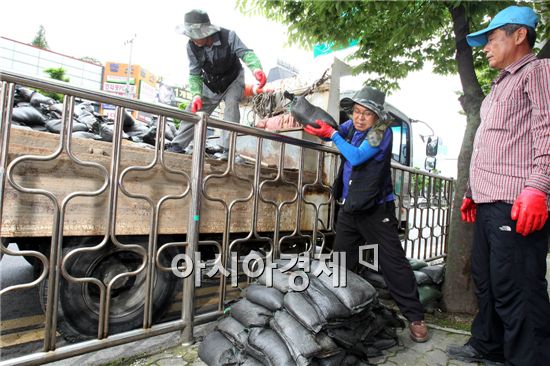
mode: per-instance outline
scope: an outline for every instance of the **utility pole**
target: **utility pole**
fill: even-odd
[[[130,45],[129,58],[129,60],[127,70],[126,91],[126,96],[129,97],[131,96],[130,89],[130,81],[132,64],[132,60],[133,44],[137,34],[134,34],[131,39],[128,40],[124,42],[124,45]],[[135,85],[135,80],[134,83]]]

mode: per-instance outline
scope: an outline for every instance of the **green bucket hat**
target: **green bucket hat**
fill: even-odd
[[[205,11],[198,9],[194,9],[185,14],[184,19],[184,24],[176,26],[176,31],[181,34],[185,35],[193,40],[206,38],[211,35],[221,30],[220,28],[212,24],[211,23],[208,15]]]

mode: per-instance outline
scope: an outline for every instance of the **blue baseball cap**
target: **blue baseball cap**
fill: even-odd
[[[497,14],[495,16],[491,21],[488,27],[482,30],[467,35],[467,43],[472,47],[483,46],[488,42],[487,33],[493,30],[508,24],[515,24],[524,25],[535,29],[538,22],[538,17],[532,8],[528,7],[515,6],[511,6],[504,9]]]

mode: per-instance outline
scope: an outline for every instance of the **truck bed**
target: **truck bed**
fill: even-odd
[[[13,179],[15,183],[25,188],[46,190],[55,196],[55,201],[43,195],[19,192],[7,180],[4,189],[1,234],[2,238],[15,237],[42,237],[51,235],[56,211],[55,206],[65,207],[64,236],[104,235],[108,227],[108,207],[110,183],[101,195],[89,197],[77,196],[67,200],[68,196],[77,192],[93,192],[109,181],[113,151],[113,143],[88,139],[72,138],[71,150],[76,158],[82,161],[98,163],[107,169],[105,173],[98,168],[79,165],[64,149],[58,157],[50,161],[22,160],[13,167]],[[192,155],[164,153],[165,168],[158,163],[148,171],[137,170],[154,160],[155,150],[140,147],[124,139],[121,148],[121,158],[117,178],[119,182],[116,215],[116,235],[138,235],[149,234],[155,205],[164,197],[182,195],[188,187],[192,160]],[[200,221],[201,233],[222,233],[227,215],[230,211],[230,232],[249,232],[253,221],[254,193],[254,165],[235,165],[234,173],[221,178],[207,177],[213,174],[221,175],[226,171],[227,163],[208,159],[205,164],[202,206]],[[33,155],[44,157],[53,153],[59,145],[60,135],[12,127],[10,135],[8,154],[8,166],[17,157]],[[281,209],[280,231],[293,231],[296,225],[297,202],[290,203],[297,193],[298,171],[285,171],[285,182],[265,183],[258,196],[265,200],[278,203],[287,202]],[[164,200],[159,209],[159,234],[186,234],[188,220],[190,192],[182,198]],[[258,200],[257,232],[274,231],[276,206]],[[302,204],[301,219],[301,230],[312,230],[314,213],[310,205]],[[328,201],[329,195],[326,190],[307,190],[307,201]],[[273,179],[277,174],[277,169],[262,168],[260,180]],[[313,182],[314,173],[304,173],[303,183]],[[147,196],[151,203],[143,198],[128,197],[121,188],[130,194]],[[224,205],[211,199],[223,199],[230,209],[225,211]],[[127,167],[134,168],[121,179],[121,174]]]

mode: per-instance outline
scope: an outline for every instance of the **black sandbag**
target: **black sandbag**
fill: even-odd
[[[230,340],[233,345],[240,349],[244,349],[248,339],[248,331],[245,326],[232,317],[228,316],[223,319],[218,323],[217,328],[226,338]]]
[[[366,269],[359,271],[361,272],[359,273],[361,277],[365,278],[368,282],[376,288],[379,289],[387,289],[387,285],[383,276],[381,273],[370,270],[365,267],[362,267]]]
[[[330,114],[319,107],[315,106],[308,101],[304,96],[294,97],[291,103],[290,108],[291,115],[300,123],[303,125],[311,125],[315,127],[319,127],[315,121],[319,119],[327,123],[332,127],[336,129],[338,128],[338,124]]]
[[[313,333],[318,333],[326,322],[321,320],[315,308],[308,300],[304,294],[297,292],[289,292],[284,297],[284,307],[298,322]]]
[[[28,126],[44,126],[46,119],[38,110],[31,106],[26,106],[24,107],[17,107],[12,110],[12,120],[18,122],[22,123]]]
[[[143,140],[143,136],[145,136],[149,131],[150,129],[151,128],[143,124],[138,124],[137,122],[134,126],[126,131],[127,135],[131,137],[137,136],[141,138],[142,142]]]
[[[229,340],[223,336],[223,334],[217,331],[214,331],[206,336],[204,340],[200,344],[198,352],[199,358],[209,366],[215,366],[238,365],[238,354]]]
[[[245,354],[241,354],[241,356],[239,366],[264,366],[264,364],[253,357],[249,355]]]
[[[424,285],[429,285],[433,284],[433,282],[429,276],[427,274],[420,271],[413,271],[415,278],[416,282],[419,286]]]
[[[99,122],[97,118],[93,114],[88,112],[84,112],[76,118],[77,121],[87,126],[87,128],[91,131],[99,131]]]
[[[270,326],[281,338],[290,352],[297,365],[308,365],[308,359],[322,352],[322,348],[316,341],[314,334],[311,333],[294,319],[291,315],[284,311],[277,311],[270,322]]]
[[[425,305],[438,300],[442,295],[441,291],[439,291],[436,287],[429,285],[418,286],[419,298],[420,296],[420,302],[424,305]]]
[[[136,123],[134,119],[131,114],[127,111],[125,111],[125,115],[123,121],[123,130],[126,131],[127,129],[131,129],[135,124]]]
[[[93,114],[94,110],[93,106],[88,102],[83,102],[78,104],[74,107],[74,108],[73,112],[75,116],[80,117],[78,116]]]
[[[58,114],[58,115],[62,115],[63,111],[63,103],[56,103],[49,106],[48,109],[50,112],[54,112]]]
[[[32,129],[36,131],[44,132],[48,132],[48,131],[45,125],[35,125],[31,126]]]
[[[310,300],[309,302],[314,306],[322,322],[333,322],[339,319],[349,318],[351,315],[351,311],[343,304],[341,302],[336,295],[324,286],[317,278],[310,276],[310,283],[305,293]]]
[[[99,127],[99,131],[98,135],[100,136],[100,140],[111,142],[112,142],[113,138],[114,130],[114,125],[108,124],[101,124]],[[122,134],[122,139],[126,139],[129,137],[123,131]]]
[[[250,353],[253,355],[258,355],[257,359],[261,359],[262,361],[270,366],[295,366],[296,364],[284,342],[277,334],[274,330],[267,328],[261,328],[257,327],[250,330],[247,347],[251,348]]]
[[[101,136],[88,132],[82,131],[72,132],[72,137],[79,138],[91,139],[100,140],[101,138]]]
[[[284,272],[284,273],[279,270],[275,268],[271,270],[267,269],[263,271],[262,275],[258,279],[258,283],[265,286],[269,286],[268,281],[268,277],[271,272],[272,278],[272,286],[278,290],[284,293],[288,292],[290,288],[290,272]]]
[[[242,299],[231,306],[230,312],[233,317],[242,324],[246,327],[249,328],[254,326],[258,327],[262,327],[268,324],[270,319],[273,314],[269,309],[267,309],[260,305],[255,304],[251,302],[246,299]]]
[[[430,265],[424,267],[418,270],[429,276],[433,282],[433,283],[438,285],[442,283],[444,278],[445,269],[444,265]]]
[[[321,272],[317,277],[324,286],[336,295],[343,304],[354,313],[360,312],[376,298],[376,290],[368,281],[351,271],[345,269],[346,275],[346,287],[335,287],[333,281],[334,273],[330,277],[326,272]],[[312,273],[321,265],[320,262],[312,262],[311,267]],[[337,271],[339,266],[334,266],[333,271]]]
[[[260,286],[256,284],[252,284],[247,287],[246,292],[246,298],[250,301],[254,303],[262,306],[272,311],[274,311],[282,309],[283,305],[284,294],[277,289],[263,286]]]
[[[408,258],[408,260],[413,270],[418,270],[428,265],[427,263],[421,260],[412,258]]]
[[[20,86],[16,86],[16,90],[15,97],[16,103],[23,102],[30,102],[32,95],[37,92],[36,91],[29,88]]]
[[[29,101],[32,106],[36,107],[40,107],[42,104],[50,106],[56,103],[56,101],[52,98],[45,96],[38,92],[34,92],[36,93],[33,93]]]
[[[332,356],[324,358],[317,358],[315,359],[316,363],[320,366],[340,366],[343,364],[344,360],[346,357],[346,352],[342,350],[338,353]]]
[[[373,347],[381,351],[384,350],[388,349],[397,345],[398,341],[394,338],[383,338],[375,340],[371,347]]]
[[[62,120],[60,119],[53,119],[46,122],[46,127],[48,131],[54,133],[58,134],[61,132],[62,124]],[[82,124],[75,120],[73,120],[72,131],[72,132],[81,131],[88,131],[88,129],[86,125]]]

